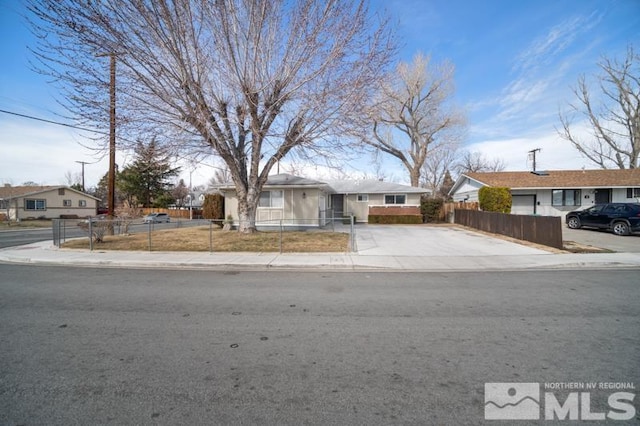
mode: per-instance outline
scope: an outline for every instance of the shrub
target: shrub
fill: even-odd
[[[421,197],[421,211],[424,223],[433,222],[439,222],[444,203],[444,200],[441,198],[435,198]]]
[[[368,215],[368,223],[375,224],[422,224],[422,216],[418,215]]]
[[[480,209],[484,211],[504,213],[510,213],[512,205],[512,196],[509,188],[503,187],[481,187],[478,193]]]
[[[205,219],[209,219],[220,220],[224,219],[224,197],[220,194],[206,194],[204,199],[203,206],[202,214]]]

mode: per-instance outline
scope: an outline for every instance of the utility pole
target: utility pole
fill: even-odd
[[[81,173],[82,179],[82,191],[85,192],[85,164],[89,164],[89,163],[82,161],[76,161],[76,163],[78,163],[82,165],[82,175]]]
[[[110,219],[113,219],[115,214],[115,164],[116,142],[116,52],[95,55],[99,57],[109,56],[110,60],[110,90],[109,115],[110,119],[109,134],[109,162],[108,185],[108,215]]]
[[[109,55],[110,59],[110,101],[109,110],[110,120],[109,143],[109,168],[108,191],[108,207],[110,220],[115,216],[115,172],[116,128],[116,55],[112,51]]]
[[[529,151],[530,157],[532,157],[533,165],[533,170],[535,173],[536,169],[536,152],[540,152],[541,150],[541,148],[537,148]]]

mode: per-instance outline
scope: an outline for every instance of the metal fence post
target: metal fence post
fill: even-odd
[[[152,222],[149,222],[148,225],[148,250],[151,251],[152,245],[151,234]]]
[[[209,223],[209,245],[210,253],[214,252],[213,251],[213,220],[210,220]]]
[[[279,245],[279,249],[281,255],[283,251],[283,221],[284,220],[280,219],[280,233],[279,238],[280,236]]]
[[[93,222],[92,217],[89,217],[89,245],[90,251],[93,251]]]
[[[352,215],[350,215],[350,226],[351,246],[351,252],[354,252],[355,250],[355,245],[354,226],[354,221],[355,217]]]

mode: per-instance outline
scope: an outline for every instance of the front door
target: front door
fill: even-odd
[[[332,194],[331,197],[331,205],[334,212],[334,217],[336,218],[340,218],[342,217],[344,213],[343,208],[344,210],[344,195],[342,194]]]
[[[611,200],[611,189],[596,189],[595,192],[595,204],[605,204],[610,202]]]

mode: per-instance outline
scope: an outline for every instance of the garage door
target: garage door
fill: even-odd
[[[512,198],[512,205],[511,214],[527,215],[535,214],[535,195],[514,195]]]

